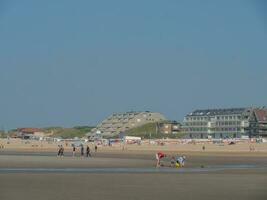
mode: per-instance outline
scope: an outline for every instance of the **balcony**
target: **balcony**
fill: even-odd
[[[249,122],[247,121],[241,121],[241,126],[242,128],[246,128],[249,127]]]
[[[214,128],[215,126],[215,122],[208,122],[207,125],[208,128]]]

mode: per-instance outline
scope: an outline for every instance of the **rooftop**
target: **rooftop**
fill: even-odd
[[[186,116],[206,116],[223,115],[240,114],[244,113],[246,110],[250,110],[247,108],[228,108],[224,109],[208,109],[200,110],[196,110]]]
[[[267,109],[266,108],[262,108],[262,109],[259,108],[254,110],[256,118],[257,118],[257,121],[266,122],[267,122]]]

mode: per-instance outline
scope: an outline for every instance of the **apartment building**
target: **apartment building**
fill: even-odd
[[[181,132],[181,124],[176,121],[161,121],[163,122],[159,122],[158,125],[159,132],[163,134],[179,134],[177,133]]]
[[[187,114],[184,119],[183,126],[183,130],[186,134],[185,138],[239,138],[243,135],[249,135],[249,121],[253,111],[253,109],[249,108],[228,108],[226,109],[216,109],[196,110],[191,113]]]

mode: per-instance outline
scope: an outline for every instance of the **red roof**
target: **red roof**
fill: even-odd
[[[37,128],[18,128],[17,131],[21,132],[32,133],[37,132],[41,132],[41,130]]]
[[[266,122],[267,122],[267,109],[265,108],[261,109],[256,109],[254,110],[257,120],[257,121]]]

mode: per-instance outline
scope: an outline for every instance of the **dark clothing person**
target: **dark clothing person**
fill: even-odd
[[[86,156],[89,157],[90,156],[91,157],[90,149],[88,145],[87,147],[86,150]]]
[[[97,152],[97,145],[95,145],[95,152]]]
[[[73,148],[72,155],[75,156],[76,147],[74,145]]]
[[[58,151],[57,156],[60,156],[61,154],[61,146],[58,145]]]
[[[64,148],[65,147],[61,146],[61,150],[60,155],[62,158],[64,155]]]
[[[84,148],[85,147],[81,146],[81,156],[84,156]]]

